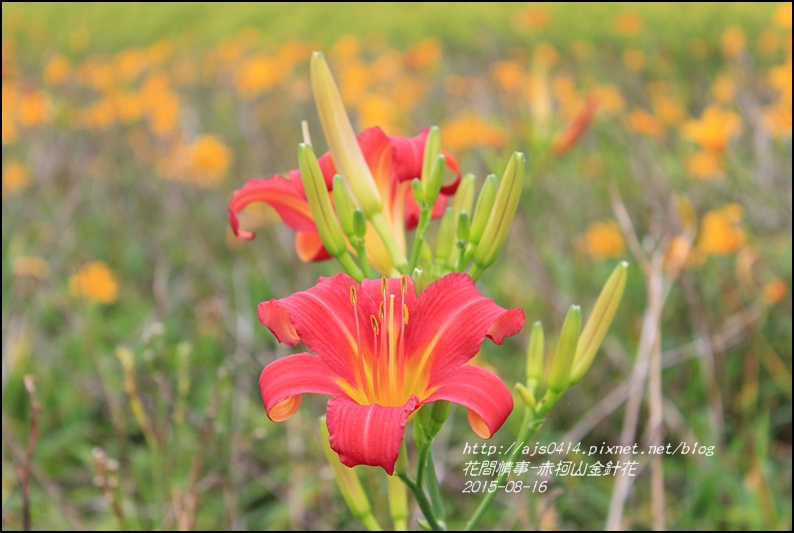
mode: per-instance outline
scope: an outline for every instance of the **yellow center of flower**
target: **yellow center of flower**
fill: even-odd
[[[419,396],[421,400],[427,391],[406,390],[406,383],[414,383],[415,368],[406,368],[405,353],[405,328],[409,320],[408,308],[405,302],[407,290],[407,278],[403,275],[401,281],[399,303],[396,295],[388,293],[388,286],[385,275],[381,282],[381,300],[378,307],[378,316],[370,315],[370,324],[373,336],[373,353],[366,353],[361,341],[362,332],[358,317],[358,298],[355,286],[350,286],[350,300],[356,320],[356,362],[355,383],[340,380],[336,381],[344,391],[359,404],[364,405],[376,404],[387,407],[396,407],[404,405],[412,394]]]

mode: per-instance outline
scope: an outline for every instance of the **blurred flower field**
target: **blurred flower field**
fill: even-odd
[[[359,529],[362,525],[349,516],[321,447],[316,418],[325,412],[324,399],[311,397],[288,423],[272,424],[262,408],[257,381],[263,366],[288,353],[256,319],[256,304],[306,289],[335,271],[331,263],[299,263],[291,232],[266,205],[250,205],[240,215],[243,226],[257,232],[255,241],[236,239],[227,220],[230,197],[249,179],[295,169],[303,119],[317,146],[323,141],[307,73],[311,51],[324,50],[357,131],[378,125],[389,135],[415,136],[424,126],[440,125],[442,144],[481,184],[488,172],[504,168],[513,150],[527,154],[527,181],[504,255],[479,282],[481,292],[558,332],[567,306],[578,302],[588,314],[605,279],[621,259],[630,262],[628,287],[608,337],[588,376],[565,396],[536,437],[538,441],[590,445],[715,445],[713,454],[642,456],[636,478],[554,476],[546,493],[499,494],[481,526],[490,529],[791,529],[791,383],[792,97],[791,4],[616,4],[470,3],[266,4],[3,4],[2,66],[3,337],[2,516],[3,529]],[[448,499],[450,523],[475,500],[464,488],[464,445],[473,439],[461,409],[440,435],[436,468]],[[523,371],[529,328],[497,350],[486,342],[477,360],[511,384]],[[519,423],[514,414],[491,442],[508,447]],[[386,516],[385,487],[371,483],[374,514]]]

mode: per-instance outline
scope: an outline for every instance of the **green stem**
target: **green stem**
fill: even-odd
[[[358,243],[353,244],[359,259],[363,273],[364,278],[372,278],[372,274],[370,266],[367,259],[366,250],[363,239]]]
[[[412,248],[411,254],[409,271],[412,272],[417,266],[422,244],[424,241],[425,234],[431,218],[431,208],[422,207],[420,211],[420,215]]]
[[[408,264],[403,252],[399,250],[393,235],[387,225],[382,213],[376,213],[368,218],[373,225],[381,239],[394,264],[395,268],[402,273],[408,274]]]
[[[470,269],[469,274],[473,279],[476,282],[482,274],[484,270],[485,269],[481,269],[477,263],[474,263]]]
[[[521,431],[516,441],[519,442],[527,442],[539,427],[542,420],[534,417],[533,412],[529,407],[526,407],[522,423]],[[498,491],[487,493],[464,528],[465,531],[470,531],[475,528],[489,507]],[[517,447],[507,460],[513,464],[520,452],[521,447]],[[508,475],[507,470],[497,478],[496,485],[498,486],[503,485]]]
[[[423,490],[405,473],[401,474],[397,474],[413,494],[424,516],[433,531],[437,531],[446,530],[446,525],[443,521],[439,521],[435,515],[432,507]]]
[[[432,506],[435,513],[442,521],[446,522],[446,517],[444,507],[436,474],[432,452],[429,452],[427,460],[427,482],[426,482]]]
[[[350,254],[346,250],[343,253],[336,257],[346,272],[350,276],[360,283],[363,279],[364,275],[362,271],[355,262]]]

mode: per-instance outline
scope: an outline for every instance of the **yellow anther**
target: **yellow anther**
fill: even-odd
[[[406,296],[407,292],[407,276],[402,274],[401,279],[401,294]]]
[[[379,304],[378,315],[381,322],[385,321],[385,309],[384,302],[380,302]]]
[[[384,297],[386,296],[387,292],[387,279],[385,275],[383,275],[381,281],[381,292]]]
[[[356,307],[357,303],[357,290],[356,292],[355,286],[351,285],[350,288],[350,299],[352,306]]]
[[[378,319],[373,315],[370,315],[371,321],[371,325],[374,332],[377,336],[379,333]]]

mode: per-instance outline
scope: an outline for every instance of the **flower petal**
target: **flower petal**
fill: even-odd
[[[298,231],[296,234],[295,246],[297,255],[302,261],[307,262],[322,261],[330,258],[331,256],[324,246],[319,233],[310,231]]]
[[[427,383],[437,381],[446,373],[464,364],[476,354],[486,336],[491,337],[498,345],[505,337],[519,332],[524,322],[523,310],[518,309],[506,310],[478,291],[468,274],[454,273],[440,279],[429,286],[409,309],[411,315],[406,330],[406,355],[410,364],[416,365],[417,373],[424,376]]]
[[[302,393],[311,393],[335,395],[341,392],[334,380],[332,370],[317,356],[305,353],[291,355],[275,361],[266,366],[260,375],[259,382],[262,399],[269,418],[275,422],[279,422],[290,418],[300,405]]]
[[[419,400],[412,395],[403,407],[383,407],[377,404],[359,405],[343,395],[338,395],[328,401],[327,424],[330,436],[329,440],[331,448],[338,453],[341,462],[350,467],[362,464],[373,466],[381,466],[388,474],[392,475],[403,439],[408,416],[419,406]]]
[[[281,299],[261,303],[258,308],[259,320],[274,333],[279,341],[292,345],[302,342],[323,360],[332,371],[352,385],[357,383],[359,340],[362,353],[366,356],[373,353],[373,340],[370,325],[370,314],[377,314],[377,308],[369,298],[358,298],[357,317],[350,300],[350,286],[360,291],[360,285],[347,275],[341,273],[331,278],[321,278],[315,286]],[[357,334],[356,318],[359,330]]]
[[[246,239],[252,239],[256,234],[240,229],[237,214],[252,202],[263,202],[273,207],[285,223],[292,228],[299,231],[316,231],[309,206],[301,187],[297,186],[294,180],[286,179],[279,175],[266,179],[249,179],[245,185],[234,193],[229,208],[229,222],[236,236]]]
[[[488,439],[500,428],[513,409],[513,401],[511,393],[498,376],[475,365],[464,365],[446,374],[440,381],[431,385],[436,389],[423,403],[441,400],[447,400],[469,408],[468,419],[472,428],[478,436]]]

